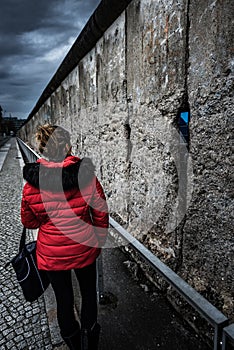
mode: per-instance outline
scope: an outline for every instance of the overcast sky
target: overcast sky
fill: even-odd
[[[37,1],[27,0],[1,0],[0,39],[0,104],[6,117],[10,115],[20,118],[26,118],[29,114],[35,105],[42,92],[54,74],[91,15],[99,4],[101,0],[41,0]]]

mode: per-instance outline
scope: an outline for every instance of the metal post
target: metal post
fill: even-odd
[[[222,350],[226,350],[227,343],[226,339],[227,340],[226,334],[227,333],[223,332],[222,341]]]
[[[103,298],[104,293],[104,289],[103,272],[103,267],[102,258],[102,254],[100,254],[97,260],[97,295],[98,303],[100,303]]]
[[[215,325],[214,330],[214,350],[221,350],[220,338],[221,334],[220,329],[218,325]]]

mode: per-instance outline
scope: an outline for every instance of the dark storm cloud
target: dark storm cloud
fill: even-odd
[[[1,0],[0,41],[0,104],[5,112],[20,117],[27,117],[34,106],[37,100],[56,70],[84,26],[88,19],[101,0],[42,0],[38,1],[24,0]]]
[[[1,69],[1,66],[0,68],[0,77],[1,81],[3,79],[7,79],[11,76],[10,75],[7,71],[4,70],[6,69]],[[1,89],[1,85],[0,87]]]
[[[18,1],[16,0],[1,0],[1,13],[2,13],[0,25],[1,33],[9,34],[10,33],[16,34],[17,33],[19,34],[26,31],[31,31],[36,27],[38,28],[43,25],[42,22],[44,15],[50,15],[51,8],[54,4],[54,1],[40,1],[36,2],[25,0]]]

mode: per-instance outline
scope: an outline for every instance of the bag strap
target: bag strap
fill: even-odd
[[[19,248],[19,252],[25,247],[26,239],[26,227],[23,227],[23,230],[21,236]]]

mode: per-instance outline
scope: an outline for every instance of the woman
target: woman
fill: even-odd
[[[100,327],[97,321],[96,281],[96,260],[106,239],[108,224],[108,210],[104,193],[102,188],[94,173],[94,166],[89,158],[81,159],[71,155],[70,135],[66,130],[58,126],[47,124],[39,127],[36,136],[39,150],[46,158],[41,158],[35,163],[29,163],[25,165],[23,172],[24,179],[27,181],[23,189],[21,212],[21,219],[24,226],[31,229],[39,228],[37,243],[37,258],[38,268],[47,272],[56,297],[57,305],[57,316],[62,338],[71,349],[93,350],[98,348],[98,342]],[[74,315],[74,300],[71,276],[71,269],[74,270],[80,286],[82,300],[81,315],[81,328]]]

